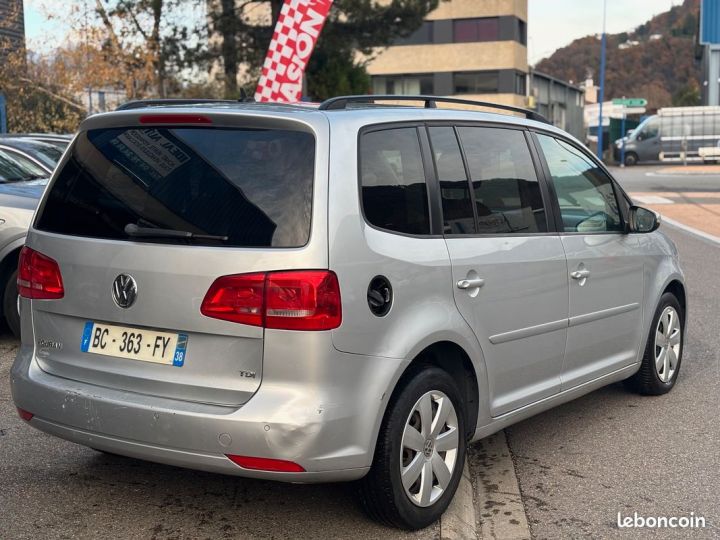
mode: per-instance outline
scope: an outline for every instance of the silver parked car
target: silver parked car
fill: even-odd
[[[64,151],[53,145],[25,137],[0,137],[0,150],[7,154],[11,155],[15,160],[26,162],[32,162],[34,166],[42,168],[47,176],[51,174],[63,154]]]
[[[577,141],[527,110],[508,108],[527,117],[435,108],[437,101],[478,104],[445,98],[414,97],[426,106],[373,106],[372,101],[409,98],[358,96],[332,99],[317,106],[234,103],[140,103],[86,119],[48,186],[20,257],[18,284],[21,296],[22,342],[11,374],[13,396],[21,417],[37,429],[100,450],[157,462],[234,475],[291,482],[360,480],[360,499],[371,516],[387,524],[415,530],[430,524],[446,509],[460,480],[468,444],[522,419],[618,380],[645,394],[663,394],[675,386],[681,363],[687,306],[684,281],[675,246],[660,230],[656,213],[635,206],[602,165]]]
[[[20,337],[20,320],[18,310],[17,273],[19,253],[24,243],[26,234],[39,200],[48,181],[49,172],[34,161],[17,156],[0,148],[0,311],[9,328],[16,336]]]

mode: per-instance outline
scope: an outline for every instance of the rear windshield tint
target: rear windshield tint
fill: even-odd
[[[163,243],[185,243],[239,247],[300,247],[308,242],[310,231],[315,145],[314,137],[309,133],[285,130],[147,127],[91,130],[78,136],[67,161],[53,183],[36,225],[39,230],[69,235],[113,239],[130,239],[124,228],[130,223],[146,228],[172,229],[226,239],[133,238],[133,240]]]

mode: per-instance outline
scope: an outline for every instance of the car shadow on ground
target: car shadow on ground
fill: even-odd
[[[101,533],[107,537],[144,538],[412,538],[437,536],[433,529],[410,535],[374,523],[363,513],[355,496],[356,484],[350,483],[299,485],[249,479],[178,468],[95,451],[38,433],[48,443],[30,459],[39,462],[27,469],[20,480],[24,497],[32,498],[34,508],[43,509],[34,518],[35,526],[44,532],[71,533],[71,537],[92,538]]]

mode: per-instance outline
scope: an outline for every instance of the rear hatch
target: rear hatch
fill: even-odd
[[[28,247],[58,262],[64,291],[62,299],[32,299],[33,325],[37,361],[43,370],[58,376],[102,386],[170,398],[232,406],[246,402],[262,382],[263,328],[211,318],[201,314],[202,301],[218,276],[271,270],[326,267],[327,247],[310,245],[316,170],[316,142],[312,129],[304,124],[278,121],[234,120],[241,127],[218,126],[211,116],[171,115],[129,116],[127,127],[92,127],[80,133],[48,190],[28,239]]]

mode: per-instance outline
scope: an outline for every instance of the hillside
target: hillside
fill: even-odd
[[[607,61],[605,99],[610,99],[624,96],[648,98],[648,108],[653,109],[674,104],[692,104],[699,95],[700,66],[694,57],[696,32],[698,27],[699,0],[685,0],[683,4],[654,17],[632,31],[607,35]],[[576,40],[536,64],[536,69],[561,79],[578,83],[590,76],[598,81],[600,58],[600,40],[598,36],[588,36]]]

